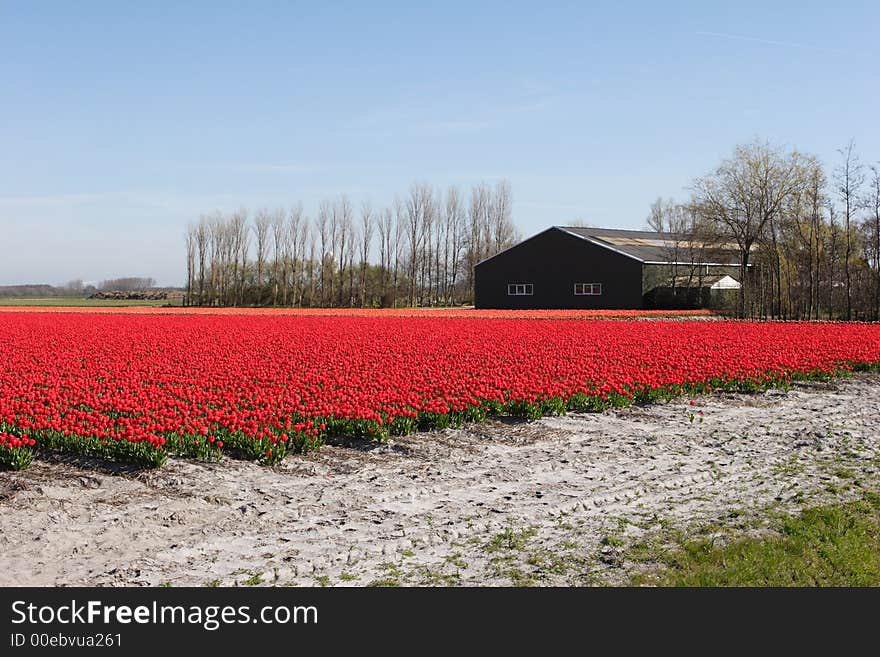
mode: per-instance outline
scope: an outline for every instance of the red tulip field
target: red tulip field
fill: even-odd
[[[158,466],[171,454],[212,460],[226,454],[273,463],[289,453],[317,448],[329,434],[371,439],[480,421],[491,415],[511,414],[531,418],[570,411],[597,411],[608,407],[724,388],[754,390],[800,378],[824,378],[844,370],[874,368],[880,361],[880,325],[593,319],[559,310],[535,319],[507,312],[398,315],[326,313],[108,313],[0,312],[0,463],[7,468],[26,468],[35,454],[58,451]]]

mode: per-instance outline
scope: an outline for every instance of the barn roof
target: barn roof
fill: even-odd
[[[645,264],[720,265],[739,265],[739,255],[736,245],[716,246],[706,251],[706,262],[690,262],[687,255],[687,236],[651,231],[580,227],[552,226],[543,231],[480,261],[477,265],[483,264],[524,243],[532,240],[550,231],[557,230],[582,239],[593,244],[616,252]],[[671,247],[677,239],[680,245],[683,259],[676,263],[671,263]]]
[[[555,228],[586,240],[592,243],[645,263],[656,264],[671,264],[671,250],[677,240],[682,253],[682,264],[694,264],[725,265],[738,263],[738,253],[733,245],[712,249],[707,262],[690,263],[686,255],[687,240],[686,236],[652,231],[629,230],[585,227],[571,227],[557,226]]]

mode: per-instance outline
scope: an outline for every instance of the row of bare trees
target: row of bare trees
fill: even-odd
[[[693,181],[691,198],[685,203],[659,200],[652,206],[647,223],[655,230],[680,236],[667,242],[669,249],[691,249],[689,253],[669,254],[672,262],[708,262],[706,253],[693,253],[696,248],[718,253],[729,248],[737,251],[741,282],[736,311],[739,316],[812,319],[880,319],[880,165],[865,167],[859,160],[852,141],[840,150],[830,176],[816,157],[757,141],[735,147],[734,153],[709,174]]]
[[[101,281],[97,287],[98,291],[141,291],[150,289],[156,287],[156,282],[154,278],[150,277],[122,277],[124,278],[110,279]]]
[[[375,210],[368,201],[355,208],[346,196],[321,202],[314,217],[307,217],[300,203],[288,209],[260,209],[252,215],[243,208],[231,213],[214,212],[189,225],[186,234],[187,282],[185,304],[201,306],[286,306],[351,307],[449,305],[468,303],[473,297],[473,268],[476,263],[514,244],[519,239],[511,217],[511,187],[506,180],[491,186],[483,182],[473,187],[468,198],[453,186],[443,193],[424,182],[412,184],[405,198],[395,198],[391,206]]]

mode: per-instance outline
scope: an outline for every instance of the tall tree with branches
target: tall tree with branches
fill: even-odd
[[[361,241],[360,282],[359,305],[366,308],[367,302],[367,276],[371,245],[374,228],[375,220],[372,208],[369,202],[364,202],[361,207]]]
[[[732,156],[721,163],[714,172],[695,181],[693,185],[694,198],[702,214],[738,245],[740,256],[741,283],[738,301],[738,316],[746,317],[751,284],[749,269],[752,249],[757,244],[769,222],[782,212],[785,204],[796,191],[799,181],[801,155],[796,152],[787,153],[767,143],[755,141],[749,144],[737,146]]]
[[[265,207],[256,212],[253,228],[256,240],[256,287],[254,301],[257,305],[261,305],[263,301],[262,295],[264,282],[264,268],[266,263],[272,219],[270,212]]]
[[[856,212],[862,204],[860,197],[861,189],[865,181],[864,169],[855,151],[854,141],[850,140],[846,147],[838,151],[843,160],[835,171],[835,180],[836,190],[843,207],[844,253],[843,258],[845,282],[845,316],[848,321],[852,319],[852,278],[853,228]]]
[[[868,197],[868,207],[870,211],[870,215],[867,221],[868,227],[868,243],[872,245],[871,253],[872,259],[874,287],[873,292],[873,320],[880,320],[880,166],[874,164],[871,168],[870,191]]]

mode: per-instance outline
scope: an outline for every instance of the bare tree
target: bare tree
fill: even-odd
[[[277,307],[281,290],[282,280],[282,262],[284,258],[284,248],[285,234],[284,217],[282,213],[274,212],[271,218],[271,225],[273,249],[273,306]]]
[[[492,234],[492,251],[490,255],[500,252],[515,243],[517,239],[517,233],[512,221],[512,195],[510,182],[506,180],[501,180],[496,184],[493,202],[491,206],[492,216],[491,220]]]
[[[694,182],[695,199],[703,216],[714,223],[738,245],[740,253],[741,282],[738,304],[738,315],[745,318],[751,283],[748,271],[751,253],[768,223],[782,211],[784,205],[797,188],[800,156],[797,152],[785,153],[767,144],[756,141],[750,144],[737,146],[732,157],[725,160],[713,173]]]
[[[249,244],[249,233],[247,223],[247,210],[240,207],[237,211],[233,212],[226,226],[226,230],[228,234],[227,250],[228,258],[232,270],[230,300],[232,305],[240,305],[242,301],[248,256]]]
[[[870,192],[868,198],[868,206],[871,214],[867,221],[868,227],[868,243],[872,245],[871,253],[873,266],[874,289],[873,294],[873,320],[880,320],[880,166],[871,166]]]
[[[264,282],[264,269],[269,241],[270,230],[272,223],[272,218],[268,210],[264,208],[257,211],[254,221],[254,231],[256,239],[256,284],[255,303],[260,306],[263,301],[262,294]]]
[[[360,292],[359,305],[366,308],[367,302],[367,275],[371,244],[375,220],[371,206],[368,202],[364,202],[361,207],[361,242],[362,246],[360,268]]]
[[[301,254],[302,263],[300,268],[303,280],[299,282],[298,300],[299,304],[302,304],[303,297],[307,288],[312,291],[313,261],[314,254],[313,251],[314,236],[309,218],[303,215],[299,228],[297,253]],[[313,303],[310,296],[309,305]]]
[[[490,220],[491,191],[484,182],[472,187],[468,212],[468,232],[467,255],[468,285],[468,293],[472,300],[474,293],[474,273],[476,264],[488,256],[491,231]]]
[[[657,233],[662,242],[666,260],[670,263],[669,267],[670,285],[674,302],[678,293],[678,274],[690,238],[688,220],[688,214],[685,208],[671,199],[665,200],[658,198],[651,206],[647,222],[648,226]],[[685,293],[689,291],[690,284],[694,271],[691,267],[687,286]]]
[[[833,202],[827,200],[828,223],[827,246],[828,256],[827,260],[828,264],[828,320],[833,319],[835,310],[834,299],[834,293],[836,285],[835,275],[839,249],[839,228],[836,218],[837,214]]]
[[[456,187],[450,187],[446,194],[443,221],[443,253],[442,294],[445,305],[453,304],[456,279],[459,243],[458,245],[461,220],[461,202],[459,192]]]
[[[406,203],[405,210],[406,233],[408,238],[409,256],[408,265],[409,287],[408,303],[413,307],[416,303],[418,289],[423,253],[422,247],[425,236],[425,230],[426,214],[430,213],[427,208],[432,194],[431,188],[425,183],[412,183]]]
[[[846,304],[845,309],[845,316],[847,320],[851,320],[852,314],[852,283],[851,260],[853,249],[852,225],[854,220],[854,214],[861,205],[860,192],[865,180],[864,170],[854,149],[854,143],[851,139],[846,147],[838,150],[843,160],[835,172],[835,182],[838,195],[843,204],[844,256],[843,262],[844,266]]]
[[[380,278],[379,283],[379,291],[381,302],[384,306],[386,299],[391,257],[391,241],[393,234],[393,215],[390,208],[385,208],[378,218],[377,223],[379,238],[379,274]]]
[[[347,252],[347,261],[342,269],[348,273],[348,286],[343,297],[343,301],[340,305],[350,307],[355,304],[357,295],[355,280],[355,276],[358,269],[355,265],[357,250],[354,246],[357,242],[359,238],[358,229],[352,224],[349,231],[349,248]]]
[[[184,299],[184,305],[193,305],[196,250],[196,236],[195,238],[196,229],[195,225],[191,223],[187,229],[185,237],[186,261],[186,291]]]
[[[289,232],[286,219],[286,211],[282,208],[276,208],[272,213],[273,240],[275,244],[275,251],[278,276],[277,285],[280,296],[280,302],[282,306],[288,306],[290,289],[289,273],[291,265],[291,245]]]
[[[430,298],[432,286],[431,276],[433,269],[432,263],[434,258],[432,237],[436,226],[436,206],[433,189],[427,183],[423,191],[421,227],[419,238],[420,250],[419,248],[418,263],[417,305],[421,306],[430,303]]]
[[[451,188],[447,197],[447,215],[451,228],[448,283],[449,287],[449,303],[456,303],[456,291],[459,279],[459,272],[462,259],[462,251],[465,239],[465,210],[458,188]]]
[[[198,289],[198,305],[202,307],[205,303],[205,287],[206,263],[210,230],[207,218],[202,214],[197,225],[195,234],[198,262],[198,278],[199,282]]]
[[[211,305],[223,305],[226,301],[225,297],[226,265],[225,257],[226,247],[226,237],[225,222],[222,215],[219,211],[212,214],[208,221],[210,244],[210,273]]]
[[[340,225],[339,202],[335,202],[330,206],[329,223],[330,253],[329,264],[324,268],[329,270],[329,290],[327,296],[329,305],[333,306],[335,298],[335,275],[338,262],[339,264],[338,246]]]
[[[327,301],[326,292],[326,271],[328,231],[333,232],[328,223],[332,213],[331,205],[326,201],[322,201],[319,208],[317,219],[317,225],[319,240],[319,266],[320,288],[320,302],[321,306],[326,306]]]
[[[394,292],[395,306],[399,286],[399,282],[402,252],[403,252],[403,240],[405,232],[404,224],[405,220],[405,206],[398,197],[395,197],[393,206],[395,218],[394,227],[394,233],[392,241],[393,264],[392,281],[392,288]]]
[[[304,221],[302,204],[296,204],[287,212],[285,243],[286,251],[284,274],[285,290],[290,290],[290,305],[296,306],[298,302],[298,281],[300,262],[302,256],[301,247],[301,232]],[[278,214],[283,217],[284,211],[279,209]],[[287,296],[285,292],[285,305],[287,305]]]
[[[795,208],[791,215],[795,228],[795,234],[806,256],[807,286],[806,319],[819,318],[820,249],[823,208],[826,201],[824,190],[826,183],[825,175],[820,163],[814,158],[808,158],[805,164],[806,172],[802,193],[797,196]]]
[[[353,253],[354,249],[351,248],[353,228],[353,213],[351,204],[347,196],[342,195],[335,207],[335,211],[333,215],[336,219],[336,224],[338,231],[338,241],[339,249],[337,262],[340,270],[338,296],[338,306],[344,306],[344,292],[343,288],[344,282],[343,275],[343,271],[346,261],[346,257],[350,255],[346,249],[348,247]]]
[[[433,291],[431,295],[434,303],[442,303],[445,299],[445,283],[442,277],[444,269],[443,261],[446,253],[445,242],[447,232],[445,210],[441,193],[438,190],[434,203],[434,209],[432,259],[433,266],[431,271]]]

